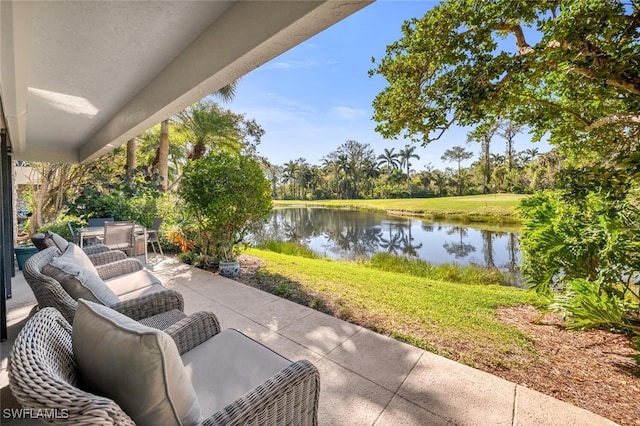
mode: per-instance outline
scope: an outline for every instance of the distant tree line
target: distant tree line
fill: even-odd
[[[309,200],[324,199],[349,199],[427,197],[504,192],[529,193],[553,187],[554,175],[559,171],[561,159],[556,150],[541,154],[537,148],[529,148],[517,153],[513,147],[513,137],[523,129],[507,121],[499,121],[489,128],[478,127],[468,135],[468,143],[479,142],[480,154],[473,153],[472,146],[455,146],[445,151],[442,160],[453,165],[439,170],[428,163],[422,170],[415,170],[413,161],[421,159],[415,145],[406,145],[402,148],[386,148],[378,155],[370,145],[350,139],[323,157],[320,164],[311,164],[304,158],[293,159],[281,165],[271,163],[263,158],[264,171],[271,184],[273,199]],[[496,152],[491,150],[491,142],[496,136],[506,140],[506,149]],[[476,161],[464,168],[461,163],[476,157]]]

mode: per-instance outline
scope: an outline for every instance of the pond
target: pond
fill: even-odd
[[[490,268],[498,268],[510,276],[511,284],[520,284],[518,266],[520,259],[517,228],[512,227],[504,228],[497,226],[486,227],[464,224],[441,223],[423,219],[392,216],[380,212],[310,207],[274,208],[270,221],[255,237],[256,242],[270,239],[300,243],[308,247],[321,256],[339,260],[351,260],[370,256],[378,252],[412,256],[428,261],[434,264],[455,263],[463,265],[474,264]]]

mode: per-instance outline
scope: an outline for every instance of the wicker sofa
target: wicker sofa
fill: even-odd
[[[181,294],[174,290],[166,289],[136,258],[128,258],[123,252],[104,250],[99,244],[84,252],[94,253],[86,256],[90,261],[98,275],[115,297],[110,296],[109,303],[102,302],[115,310],[155,328],[164,329],[185,318],[184,309],[184,300]],[[56,245],[37,252],[25,262],[23,273],[35,296],[40,308],[53,307],[60,311],[67,321],[72,323],[78,303],[78,297],[74,298],[52,274],[45,273],[52,262],[64,255]],[[70,243],[69,247],[78,247]]]
[[[43,420],[55,424],[143,425],[147,424],[258,425],[316,425],[320,384],[318,370],[306,360],[291,362],[235,330],[220,331],[214,314],[204,314],[179,331],[153,331],[101,305],[81,301],[77,315],[81,316],[72,328],[56,309],[46,308],[34,314],[19,334],[10,354],[8,367],[10,386],[15,397],[25,408],[55,414]],[[147,347],[158,340],[166,356],[158,365],[160,380],[154,380],[153,370],[136,379],[129,376],[138,374],[137,364],[148,368],[158,361],[145,359],[154,356]],[[120,351],[141,340],[147,342],[143,350],[132,348],[128,354]],[[105,392],[95,392],[96,381],[107,380]],[[124,343],[113,343],[115,339],[132,337],[122,335],[124,328],[134,339]],[[176,347],[171,341],[176,341],[181,355],[176,355]],[[92,359],[97,352],[102,357],[98,360]],[[179,412],[188,417],[175,418]],[[104,345],[106,340],[107,349],[94,347]],[[173,383],[182,380],[179,386]]]

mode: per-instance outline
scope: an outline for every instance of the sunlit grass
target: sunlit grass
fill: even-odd
[[[491,284],[504,285],[507,281],[505,276],[499,269],[489,269],[476,265],[469,265],[447,264],[435,265],[420,259],[410,258],[403,256],[397,256],[386,253],[377,253],[365,264],[374,268],[390,272],[402,273],[420,277],[466,284]]]
[[[309,248],[297,243],[272,240],[268,240],[261,243],[256,246],[256,248],[293,256],[297,256],[307,258],[316,259],[320,257],[313,251]]]
[[[384,270],[361,263],[333,261],[325,259],[310,259],[250,248],[248,254],[261,258],[264,265],[260,272],[264,277],[277,282],[276,291],[284,297],[290,296],[294,300],[325,307],[335,315],[349,321],[397,338],[417,346],[475,366],[484,365],[503,367],[515,362],[509,355],[532,356],[533,350],[526,335],[520,331],[497,320],[496,311],[497,307],[527,304],[542,304],[535,293],[511,287],[496,285],[472,285]]]
[[[479,195],[451,197],[394,199],[354,200],[328,200],[306,201],[274,200],[274,206],[293,205],[303,205],[316,206],[361,208],[386,211],[392,213],[413,214],[437,219],[442,218],[455,218],[468,221],[494,221],[517,222],[516,207],[521,199],[527,196],[520,194],[491,194],[487,195]]]

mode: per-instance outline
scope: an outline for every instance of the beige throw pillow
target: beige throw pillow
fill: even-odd
[[[51,239],[61,252],[63,252],[67,249],[69,242],[64,238],[60,235],[51,231],[47,231],[47,236]]]
[[[199,423],[201,411],[194,389],[186,374],[175,343],[170,336],[162,331],[145,326],[105,306],[81,300],[75,315],[72,340],[74,356],[81,385],[90,391],[114,400],[139,425],[193,425]]]
[[[63,252],[61,256],[54,258],[46,265],[42,269],[42,273],[51,277],[58,281],[67,293],[76,300],[81,298],[110,306],[120,301],[116,294],[111,290],[99,276],[95,267],[87,256],[79,247],[72,243],[69,243],[67,249]]]

